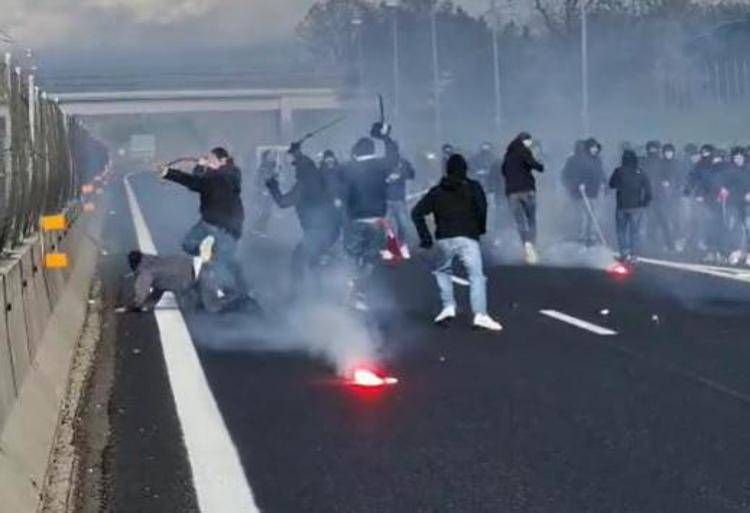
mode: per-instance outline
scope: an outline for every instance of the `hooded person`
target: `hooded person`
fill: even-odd
[[[342,169],[342,199],[346,220],[344,235],[344,247],[355,266],[352,295],[355,308],[362,310],[368,309],[365,294],[365,288],[375,266],[380,260],[386,241],[386,224],[388,189],[388,178],[400,160],[398,145],[390,138],[390,125],[375,122],[370,131],[371,137],[362,137],[354,144],[351,154],[352,158]],[[377,156],[374,139],[382,141],[385,147],[384,156]]]
[[[316,270],[321,264],[325,255],[338,240],[341,226],[339,212],[335,205],[335,200],[323,173],[307,155],[303,154],[300,143],[293,143],[289,150],[295,172],[296,182],[288,192],[282,193],[278,180],[274,178],[269,179],[266,184],[273,200],[281,208],[295,208],[303,234],[302,240],[295,249],[292,260],[292,275],[293,283],[300,287],[310,277],[319,278],[319,274]]]
[[[639,166],[638,158],[635,152],[631,150],[624,150],[622,158],[621,166],[616,169],[612,175],[609,182],[610,188],[615,190],[617,195],[616,212],[616,226],[621,260],[629,262],[636,260],[639,249],[639,239],[640,226],[645,210],[650,204],[652,197],[650,180],[646,174]]]
[[[336,207],[340,209],[343,205],[341,200],[342,194],[341,176],[342,170],[341,165],[334,151],[330,149],[325,149],[320,160],[319,168],[327,184],[328,189],[333,197]]]
[[[536,209],[536,184],[533,171],[544,172],[544,165],[536,160],[531,150],[533,143],[532,135],[522,132],[511,142],[507,149],[502,166],[502,174],[505,180],[505,191],[526,255],[526,260],[530,265],[539,262],[535,247],[537,232]]]
[[[750,167],[747,161],[747,155],[743,147],[734,147],[731,152],[730,161],[727,168],[725,181],[729,194],[727,201],[728,209],[728,225],[733,250],[728,261],[733,265],[743,263],[750,266]]]
[[[663,164],[662,145],[659,141],[654,140],[646,142],[646,155],[641,160],[641,169],[648,176],[653,188],[653,201],[646,215],[646,226],[650,243],[655,247],[659,245],[658,241],[660,237],[664,247],[669,251],[675,251],[675,242],[673,236],[673,229],[669,207],[669,199],[668,188],[663,186],[662,179]]]
[[[694,199],[694,216],[692,220],[693,234],[689,242],[690,246],[695,247],[701,251],[705,251],[704,259],[711,262],[721,258],[722,244],[725,239],[724,218],[728,193],[725,182],[725,163],[720,156],[720,152],[712,145],[706,144],[701,147],[700,152],[701,158],[689,174],[684,193],[685,195]]]
[[[467,177],[467,164],[463,156],[454,153],[447,161],[445,175],[437,186],[433,187],[417,204],[412,211],[412,217],[421,241],[420,247],[430,249],[434,243],[425,218],[432,215],[436,225],[435,236],[440,254],[439,264],[433,272],[440,290],[442,309],[435,319],[435,323],[443,323],[456,318],[457,310],[454,292],[452,266],[455,259],[460,260],[467,272],[470,284],[470,300],[474,318],[473,323],[474,327],[499,332],[503,327],[487,314],[487,293],[486,278],[483,271],[482,256],[479,241],[481,236],[486,233],[487,213],[487,204],[485,194],[480,183]]]
[[[606,183],[606,179],[601,158],[601,145],[595,138],[590,139],[576,143],[574,155],[569,158],[562,172],[563,183],[577,206],[578,218],[578,237],[581,242],[588,247],[593,246],[596,242],[595,221],[588,207],[595,213],[597,209],[599,196]],[[584,198],[588,201],[589,205],[585,203]]]
[[[205,168],[199,172],[187,173],[177,169],[167,168],[162,169],[162,178],[177,183],[198,194],[200,199],[200,219],[188,232],[182,241],[182,248],[188,255],[197,256],[201,242],[209,236],[213,237],[215,241],[213,250],[217,264],[226,265],[237,281],[237,287],[243,290],[247,289],[242,271],[235,259],[238,242],[242,235],[244,219],[244,208],[241,196],[241,171],[235,165],[233,160],[225,148],[216,147],[198,164]]]

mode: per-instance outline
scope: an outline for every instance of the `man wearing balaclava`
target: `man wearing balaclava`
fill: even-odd
[[[650,181],[647,174],[640,168],[637,156],[633,150],[624,150],[622,157],[621,166],[616,169],[610,179],[609,186],[617,192],[616,214],[616,226],[620,252],[620,259],[624,262],[632,262],[636,260],[639,253],[639,246],[640,226],[645,210],[650,204],[652,197]]]
[[[526,262],[533,265],[539,261],[535,246],[537,233],[536,210],[536,185],[533,171],[544,172],[544,165],[536,160],[531,150],[533,143],[532,135],[522,132],[511,142],[507,149],[502,166],[502,173],[505,179],[505,190],[509,203],[526,255]]]
[[[575,204],[578,217],[578,240],[584,245],[588,247],[595,245],[597,238],[595,232],[595,222],[593,218],[598,206],[598,199],[606,181],[601,158],[601,146],[595,138],[590,139],[576,143],[575,152],[567,161],[562,173],[563,182]]]
[[[730,254],[729,263],[733,265],[743,264],[750,265],[750,169],[744,147],[734,147],[731,152],[731,159],[727,167],[726,176],[726,185],[729,193],[728,200],[728,220],[730,231],[733,237],[731,241],[734,251]]]
[[[467,178],[467,164],[462,155],[455,154],[447,159],[445,175],[439,184],[431,189],[412,210],[412,218],[417,228],[423,249],[430,249],[433,245],[433,238],[428,228],[425,218],[430,215],[434,217],[436,228],[435,236],[440,254],[439,262],[434,272],[440,292],[442,309],[434,321],[439,324],[446,323],[456,318],[457,308],[454,293],[452,268],[454,260],[460,260],[467,272],[470,284],[470,297],[474,327],[491,331],[500,331],[503,327],[487,314],[486,279],[483,270],[482,257],[479,241],[480,237],[486,233],[487,205],[485,194],[480,184],[476,181]]]
[[[663,242],[663,247],[668,251],[675,251],[672,226],[668,206],[670,185],[665,185],[668,181],[662,179],[663,164],[661,150],[661,143],[657,141],[649,141],[646,145],[646,155],[641,162],[641,167],[648,177],[653,187],[653,202],[647,213],[647,228],[650,242],[655,248],[659,246],[659,242]]]

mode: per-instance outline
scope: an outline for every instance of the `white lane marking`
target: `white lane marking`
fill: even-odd
[[[170,383],[175,402],[192,471],[200,511],[204,513],[259,513],[253,494],[242,467],[237,450],[231,438],[209,386],[182,313],[177,309],[157,309],[155,313]],[[124,182],[139,246],[143,252],[157,254],[156,249],[136,197],[127,178]]]
[[[554,310],[541,310],[540,313],[546,316],[566,323],[591,332],[601,336],[612,336],[617,335],[617,332],[568,315],[564,313]]]
[[[739,269],[721,267],[668,261],[639,257],[637,261],[649,264],[663,267],[698,273],[731,280],[750,283],[750,271]]]
[[[463,286],[468,287],[470,286],[470,281],[461,277],[453,276],[452,279],[453,283]]]

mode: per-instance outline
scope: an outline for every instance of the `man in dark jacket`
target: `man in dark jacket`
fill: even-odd
[[[610,179],[609,186],[617,191],[616,224],[621,260],[629,262],[635,260],[639,246],[638,242],[639,232],[644,210],[650,204],[652,197],[650,181],[648,177],[639,167],[637,155],[631,149],[623,152],[621,167],[617,168]]]
[[[400,160],[398,145],[390,138],[390,125],[375,122],[368,137],[360,138],[352,149],[352,160],[345,165],[342,171],[342,199],[347,222],[344,234],[344,248],[355,264],[356,274],[354,278],[353,297],[354,306],[362,311],[368,308],[364,294],[366,283],[380,258],[386,241],[385,222],[387,211],[388,186],[387,179]],[[374,139],[383,141],[385,148],[385,156],[377,157]]]
[[[486,233],[487,209],[486,197],[479,182],[467,178],[467,163],[461,155],[455,153],[447,160],[445,177],[422,198],[412,211],[412,217],[420,237],[422,248],[429,249],[433,244],[433,239],[425,220],[426,216],[431,215],[435,218],[437,244],[441,254],[440,262],[434,272],[440,292],[443,309],[435,319],[435,323],[442,323],[456,318],[456,303],[454,294],[452,266],[455,259],[459,259],[467,271],[470,283],[470,296],[474,319],[474,327],[499,332],[503,327],[487,314],[486,279],[483,270],[482,257],[479,241],[480,237]]]
[[[182,248],[188,254],[196,257],[201,242],[210,236],[215,239],[214,252],[217,265],[226,265],[237,281],[237,287],[245,291],[246,284],[239,265],[235,259],[236,249],[242,234],[244,219],[244,209],[241,197],[241,172],[235,165],[226,149],[218,147],[213,149],[205,160],[204,168],[188,173],[175,169],[163,169],[162,178],[182,185],[200,195],[200,212],[201,218],[188,232],[183,240]]]
[[[562,172],[563,183],[577,207],[579,226],[578,236],[580,241],[589,248],[596,243],[595,222],[592,216],[596,211],[600,194],[606,182],[601,156],[601,146],[595,138],[590,139],[576,143],[575,154],[569,158]],[[590,207],[593,212],[588,212]],[[588,201],[588,206],[584,200]]]
[[[497,160],[497,156],[494,151],[493,146],[490,142],[485,141],[481,144],[478,152],[471,158],[470,163],[469,176],[480,183],[486,192],[491,192],[490,178],[490,174],[492,166]]]
[[[502,166],[502,173],[505,179],[505,192],[508,198],[511,211],[515,220],[526,254],[526,260],[530,265],[539,262],[535,247],[537,231],[536,212],[536,185],[533,171],[544,172],[544,166],[534,158],[531,148],[533,144],[533,140],[530,134],[522,131],[510,144],[507,149]]]
[[[302,241],[297,245],[292,258],[292,276],[295,284],[300,285],[304,283],[306,276],[318,277],[316,270],[320,265],[323,257],[337,241],[340,233],[340,218],[327,182],[322,172],[308,156],[304,155],[299,144],[293,143],[288,151],[292,157],[295,171],[296,182],[290,192],[282,193],[277,179],[272,178],[265,182],[273,199],[280,208],[295,208],[303,233]]]
[[[672,214],[670,208],[671,204],[672,182],[677,177],[669,177],[664,175],[665,169],[661,143],[657,141],[649,141],[646,145],[646,156],[642,159],[641,167],[648,177],[653,187],[653,202],[647,213],[647,230],[651,244],[657,246],[660,234],[664,247],[669,251],[676,251],[673,231]]]
[[[727,221],[730,245],[733,250],[730,255],[729,263],[733,265],[746,264],[750,265],[750,257],[747,253],[750,249],[750,168],[747,163],[747,158],[744,147],[736,147],[731,150],[730,161],[727,166],[725,182],[728,193],[727,202]]]

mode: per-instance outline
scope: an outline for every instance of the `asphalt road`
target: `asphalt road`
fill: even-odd
[[[491,311],[506,327],[500,335],[472,331],[465,316],[446,329],[432,325],[438,294],[424,263],[418,259],[378,274],[377,307],[365,325],[377,339],[378,364],[401,381],[394,387],[372,391],[360,390],[338,379],[321,343],[346,348],[350,323],[325,325],[322,343],[315,334],[315,354],[300,349],[310,344],[273,339],[259,343],[261,320],[187,318],[188,325],[207,381],[261,512],[612,512],[713,512],[750,511],[750,370],[750,284],[686,271],[641,265],[624,281],[599,270],[495,266],[488,269]],[[179,417],[154,315],[125,314],[117,317],[117,372],[110,407],[113,429],[108,461],[110,496],[115,512],[199,512],[190,459],[182,435],[187,421]],[[138,175],[132,183],[159,252],[176,252],[181,235],[194,220],[197,199]],[[288,247],[266,239],[247,239],[243,262],[271,316],[267,323],[282,322]],[[130,212],[120,185],[113,187],[102,268],[111,307],[120,302],[125,253],[137,245]],[[550,309],[617,333],[607,337],[539,313]],[[276,341],[288,351],[270,351]]]

